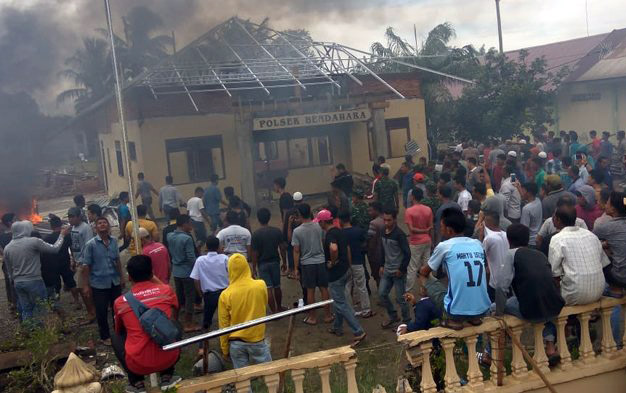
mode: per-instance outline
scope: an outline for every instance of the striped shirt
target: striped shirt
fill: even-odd
[[[588,230],[574,226],[564,228],[557,234],[552,237],[549,250],[549,261],[552,268],[553,277],[561,277],[561,293],[567,305],[589,304],[598,300],[602,295],[605,285],[603,270],[610,262],[603,250],[602,245],[598,237]]]

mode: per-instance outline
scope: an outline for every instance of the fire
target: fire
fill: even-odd
[[[43,217],[38,214],[38,210],[37,203],[36,199],[32,199],[29,216],[26,218],[34,224],[37,224],[42,222],[43,221]]]

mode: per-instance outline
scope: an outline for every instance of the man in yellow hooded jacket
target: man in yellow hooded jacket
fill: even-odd
[[[266,285],[263,280],[256,280],[252,278],[251,271],[247,259],[241,254],[235,253],[228,259],[229,286],[220,294],[218,307],[219,325],[220,329],[266,316],[266,309],[268,302],[268,294]],[[269,347],[265,341],[265,324],[255,326],[234,332],[220,337],[222,353],[226,357],[230,356],[235,369],[247,366],[251,364],[257,364],[272,361]]]

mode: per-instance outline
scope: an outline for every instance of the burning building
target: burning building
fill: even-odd
[[[289,189],[307,194],[321,193],[330,190],[330,170],[339,163],[344,163],[349,170],[362,173],[370,172],[375,157],[382,156],[396,169],[407,152],[428,155],[424,103],[420,89],[420,76],[424,72],[434,72],[394,58],[383,58],[335,43],[314,41],[303,31],[279,32],[268,27],[266,23],[256,24],[235,17],[214,28],[124,87],[124,106],[129,138],[128,151],[134,173],[141,172],[157,187],[163,184],[165,176],[171,175],[184,196],[191,196],[196,186],[207,186],[211,173],[219,176],[221,186],[233,186],[251,205],[266,196],[273,178],[286,176]],[[108,194],[115,195],[127,188],[121,132],[115,102],[111,96],[82,113],[80,121],[96,125],[104,180]],[[443,77],[462,80],[453,76],[439,74]],[[392,72],[400,66],[404,72]]]

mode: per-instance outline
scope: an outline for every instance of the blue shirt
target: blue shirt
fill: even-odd
[[[130,219],[131,217],[130,211],[128,206],[127,204],[123,204],[119,206],[119,213],[120,219]]]
[[[450,316],[481,316],[489,310],[491,302],[487,293],[487,287],[485,255],[482,245],[478,240],[465,237],[455,237],[440,243],[435,249],[428,262],[429,267],[436,272],[443,264],[448,276],[448,290],[444,299],[444,309]]]
[[[107,247],[100,236],[101,235],[97,235],[86,243],[83,253],[82,263],[90,268],[90,273],[89,278],[91,287],[98,289],[107,289],[120,284],[120,275],[117,262],[119,258],[119,254],[117,242],[115,238],[109,236],[109,243]]]
[[[203,198],[203,203],[207,214],[211,215],[215,215],[221,213],[219,208],[222,198],[220,189],[214,184],[210,184],[206,189]]]
[[[167,238],[168,242],[168,249],[171,255],[172,269],[172,275],[176,278],[189,278],[195,263],[196,257],[194,243],[192,235],[178,229],[173,232],[168,234]]]

